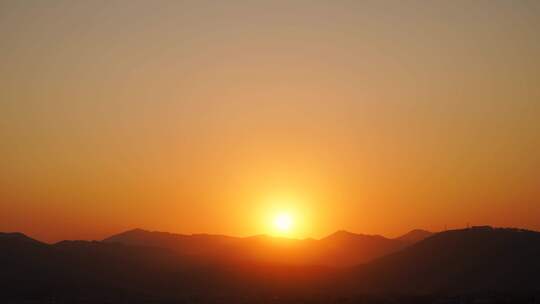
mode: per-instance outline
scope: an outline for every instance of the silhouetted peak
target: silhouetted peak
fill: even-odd
[[[355,236],[355,234],[347,231],[345,230],[339,230],[323,238],[323,240],[340,239],[348,238],[351,237]]]
[[[116,242],[120,240],[131,239],[137,239],[144,238],[156,235],[172,235],[172,234],[164,232],[154,232],[138,228],[133,229],[113,235],[104,239],[103,241],[106,242]]]
[[[188,239],[203,240],[218,240],[235,239],[235,237],[217,234],[198,233],[194,234],[182,234],[166,232],[156,231],[151,231],[138,228],[130,230],[109,237],[103,240],[105,242],[118,242],[131,241],[140,240],[138,241],[147,240],[167,240],[171,241],[180,239],[184,240]]]
[[[143,229],[139,228],[135,228],[126,232],[139,233],[149,232],[150,231]]]
[[[438,233],[442,235],[447,234],[476,234],[480,233],[485,234],[507,234],[527,232],[534,233],[539,233],[534,231],[524,229],[516,228],[502,228],[485,225],[486,226],[474,226],[466,228],[460,229],[448,230],[440,233]]]
[[[448,231],[459,232],[457,231],[466,232],[491,232],[508,233],[515,232],[513,233],[526,232],[536,232],[534,231],[525,229],[509,227],[495,227],[487,225],[478,225],[460,229],[450,230]]]
[[[396,240],[409,243],[415,243],[425,239],[430,236],[434,234],[433,233],[426,230],[420,229],[415,229],[401,236],[396,238]]]
[[[462,247],[466,247],[470,249],[475,248],[479,250],[486,244],[493,244],[500,242],[499,244],[503,244],[507,242],[522,242],[528,239],[536,241],[540,241],[540,232],[514,228],[496,228],[489,226],[474,226],[468,228],[453,230],[449,230],[438,233],[416,244],[422,246],[440,246],[443,244],[453,244],[453,246]]]
[[[151,231],[139,228],[135,228],[118,234],[119,235],[126,235],[133,234],[137,235],[148,234],[152,233]]]
[[[358,234],[354,233],[344,230],[339,230],[335,232],[320,240],[327,241],[346,241],[360,239],[386,240],[386,238],[382,236],[378,235],[372,235]]]
[[[0,238],[7,239],[20,239],[29,238],[29,237],[22,233],[18,232],[9,232],[11,233],[0,232]]]
[[[38,244],[44,244],[21,233],[19,232],[13,232],[11,233],[0,233],[0,241],[5,242],[15,242],[19,243]]]

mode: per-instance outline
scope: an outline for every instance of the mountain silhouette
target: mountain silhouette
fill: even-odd
[[[10,249],[14,249],[12,250],[26,248],[28,249],[33,248],[37,249],[46,246],[46,244],[38,241],[27,236],[21,233],[16,232],[12,233],[0,233],[0,245],[7,250]]]
[[[397,251],[405,247],[408,244],[398,240],[389,239],[379,235],[371,235],[357,234],[342,230],[340,230],[320,240],[318,246],[321,253],[321,260],[326,261],[340,261],[336,263],[327,262],[326,265],[337,265],[352,266],[368,262],[374,259]]]
[[[254,299],[262,296],[270,298],[277,293],[284,295],[293,291],[305,293],[312,282],[325,278],[330,271],[319,267],[261,263],[257,264],[249,261],[208,259],[193,255],[183,254],[167,249],[155,247],[127,245],[109,242],[89,241],[62,241],[55,244],[47,244],[35,241],[21,234],[0,234],[0,258],[2,269],[0,273],[0,299],[10,302],[50,302],[69,303],[73,302],[96,303],[153,303],[157,302],[192,303],[219,302],[224,299],[234,300],[247,298]]]
[[[367,265],[359,267],[354,271],[358,274],[349,280],[368,282],[362,289],[371,291],[376,290],[410,293],[457,293],[487,291],[540,291],[540,233],[521,229],[499,228],[493,228],[489,226],[479,226],[466,229],[447,231],[438,233],[403,250],[378,259]]]
[[[520,229],[492,228],[487,226],[436,233],[418,242],[361,265],[333,267],[293,263],[286,263],[284,257],[308,256],[306,251],[337,247],[339,251],[329,250],[334,258],[340,258],[336,253],[347,249],[355,252],[354,242],[365,245],[368,240],[374,244],[386,244],[389,240],[380,236],[364,236],[344,231],[339,231],[320,240],[295,240],[259,236],[243,238],[209,235],[190,236],[134,230],[111,237],[104,241],[64,241],[53,244],[42,243],[19,233],[0,233],[0,258],[2,269],[0,273],[0,299],[8,303],[56,302],[61,303],[248,303],[260,302],[281,303],[342,303],[351,302],[374,303],[431,303],[440,297],[477,294],[504,295],[506,303],[531,303],[540,292],[540,233]],[[237,258],[218,258],[222,252],[240,254]],[[128,238],[141,244],[129,245],[117,241]],[[181,252],[176,248],[178,240],[182,240],[182,248],[190,249]],[[218,251],[210,256],[208,247]],[[317,251],[316,258],[325,257]],[[264,256],[260,256],[265,249],[269,251]],[[164,248],[162,244],[169,244],[171,248]],[[230,245],[235,250],[227,251]]]
[[[419,229],[415,229],[399,237],[395,238],[395,240],[398,240],[404,242],[408,244],[413,244],[423,240],[433,235],[433,233],[425,230]]]
[[[308,239],[303,240],[272,237],[263,235],[243,238],[216,235],[202,234],[186,235],[163,232],[152,232],[140,229],[135,229],[126,232],[111,236],[102,241],[112,243],[120,243],[128,245],[149,246],[171,249],[179,253],[222,260],[238,260],[260,262],[268,262],[297,265],[348,266],[358,265],[399,250],[410,244],[412,240],[403,241],[396,239],[390,239],[377,235],[369,235],[357,234],[345,231],[338,231],[320,240]]]

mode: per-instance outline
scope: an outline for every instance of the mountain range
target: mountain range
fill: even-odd
[[[259,236],[244,238],[209,235],[184,235],[146,231],[138,229],[112,236],[102,241],[64,241],[54,244],[43,243],[19,233],[0,233],[1,286],[0,297],[7,303],[31,302],[76,303],[258,303],[326,303],[339,302],[390,303],[395,302],[430,303],[433,297],[475,294],[512,295],[528,303],[540,296],[540,232],[526,230],[485,226],[430,234],[422,231],[414,231],[396,239],[389,239],[379,236],[369,236],[340,231],[320,240],[294,240]],[[528,295],[522,299],[515,295]],[[361,254],[363,248],[369,253]]]
[[[106,238],[102,242],[130,245],[164,248],[180,253],[217,260],[234,260],[302,265],[344,266],[352,266],[368,262],[374,259],[400,250],[431,235],[427,230],[414,230],[398,238],[391,239],[378,235],[371,235],[357,234],[341,230],[319,240],[309,239],[297,239],[279,238],[262,235],[242,238],[218,235],[198,234],[190,235],[176,234],[164,232],[152,232],[140,229],[135,229]]]

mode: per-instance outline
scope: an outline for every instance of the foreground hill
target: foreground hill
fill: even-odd
[[[540,291],[540,233],[528,230],[495,228],[487,226],[459,230],[447,231],[436,234],[401,251],[381,258],[363,267],[356,268],[356,275],[348,279],[354,282],[366,282],[361,289],[372,291],[376,290],[409,293],[445,293],[452,292],[457,293],[487,291]]]
[[[376,235],[370,235],[356,234],[345,231],[339,231],[320,240],[307,239],[303,240],[270,237],[265,235],[243,238],[231,237],[219,235],[198,234],[192,235],[175,234],[164,232],[152,232],[139,229],[135,229],[106,238],[103,242],[118,243],[129,245],[148,246],[171,249],[179,253],[221,260],[236,260],[297,265],[352,266],[368,262],[376,258],[398,251],[415,242],[412,238],[402,239],[390,239]]]

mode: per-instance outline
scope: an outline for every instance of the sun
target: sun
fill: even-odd
[[[293,217],[288,213],[284,212],[276,215],[273,222],[275,229],[279,232],[283,233],[287,233],[291,231],[293,227],[294,223]]]

